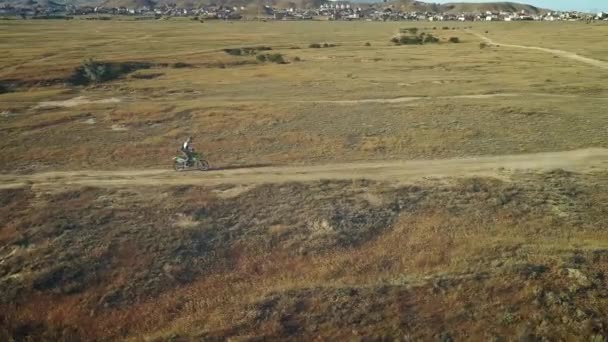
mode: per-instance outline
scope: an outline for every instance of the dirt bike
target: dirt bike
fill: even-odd
[[[192,156],[192,161],[188,162],[187,158],[183,156],[177,156],[173,158],[174,162],[173,166],[176,171],[182,171],[196,169],[203,171],[209,170],[209,164],[206,160],[202,159],[201,155],[195,152]]]

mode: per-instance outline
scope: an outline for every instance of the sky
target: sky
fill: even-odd
[[[505,1],[509,1],[530,4],[538,7],[559,10],[574,10],[594,12],[603,11],[608,11],[608,0],[503,0]],[[441,3],[452,2],[489,2],[504,1],[502,0],[443,0],[445,1],[437,0],[427,0],[427,2],[437,2]]]

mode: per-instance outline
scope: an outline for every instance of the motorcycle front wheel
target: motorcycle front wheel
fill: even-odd
[[[176,160],[173,164],[173,167],[175,171],[181,171],[185,169],[185,167],[184,163],[182,163]]]

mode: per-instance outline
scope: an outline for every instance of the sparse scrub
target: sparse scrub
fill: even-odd
[[[370,42],[366,42],[365,45],[366,46],[368,47],[372,45],[371,44]]]
[[[320,43],[311,43],[309,46],[309,48],[324,48],[335,47],[336,45],[332,43],[327,43],[327,42],[322,44]]]
[[[449,42],[454,43],[460,43],[460,39],[457,37],[450,37],[449,40]]]
[[[171,65],[173,66],[171,67],[176,68],[187,68],[192,67],[192,65],[187,63],[182,62],[178,62]]]
[[[229,48],[222,50],[226,53],[230,55],[237,56],[249,56],[256,55],[258,52],[263,51],[267,51],[272,50],[272,48],[267,46],[260,46],[256,47],[252,47],[234,48]]]
[[[113,63],[99,62],[92,59],[87,59],[79,67],[75,69],[69,80],[70,83],[76,85],[85,85],[95,83],[100,83],[116,79],[125,74],[141,69],[146,69],[152,67],[151,63],[141,62],[129,62]]]
[[[401,34],[392,38],[391,37],[391,41],[396,45],[421,45],[427,43],[438,43],[439,39],[429,33],[422,32],[421,34],[415,35],[405,34]]]
[[[273,53],[275,54],[259,54],[256,56],[256,60],[261,63],[266,62],[270,62],[280,64],[286,64],[286,62],[282,54],[278,53]]]
[[[256,60],[259,62],[263,63],[267,61],[267,55],[265,54],[259,54],[256,56]]]
[[[490,47],[488,46],[490,45],[485,42],[481,42],[479,45],[480,49],[484,49],[488,47]]]

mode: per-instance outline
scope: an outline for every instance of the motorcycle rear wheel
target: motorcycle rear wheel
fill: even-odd
[[[209,170],[209,163],[205,160],[198,160],[196,164],[197,168],[202,171],[206,171]]]

